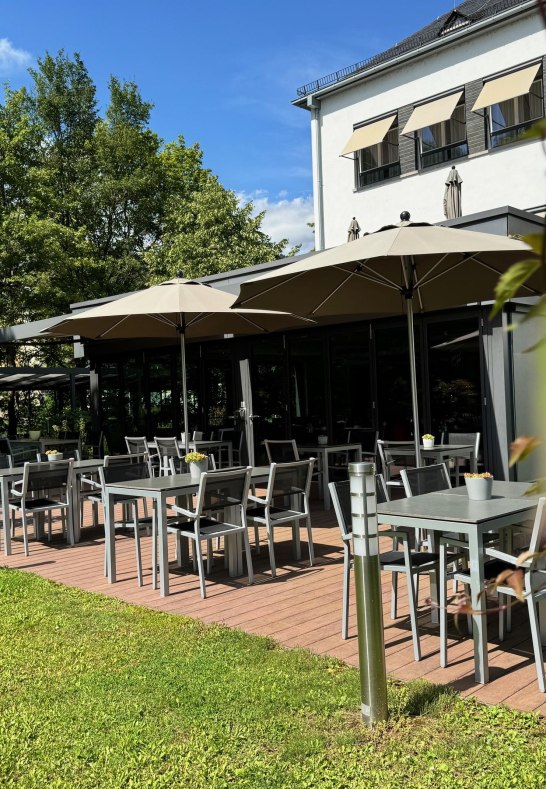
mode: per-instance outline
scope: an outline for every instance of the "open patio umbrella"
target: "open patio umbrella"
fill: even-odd
[[[490,234],[410,222],[408,212],[403,212],[401,224],[388,226],[350,242],[318,253],[300,262],[296,262],[244,283],[234,306],[272,309],[282,306],[286,310],[297,309],[298,314],[315,318],[338,315],[350,316],[407,314],[410,360],[411,391],[417,465],[420,465],[419,428],[413,318],[414,301],[419,311],[443,309],[491,299],[499,276],[512,264],[532,254],[526,244],[518,240]],[[526,296],[537,295],[542,291],[538,273],[519,290]]]
[[[193,280],[176,278],[79,313],[48,328],[43,334],[59,336],[80,336],[93,339],[151,338],[179,338],[180,346],[183,397],[183,412],[184,434],[188,441],[188,422],[185,347],[186,339],[201,339],[228,334],[254,334],[287,328],[305,320],[285,312],[256,309],[231,309],[235,298],[231,294]]]

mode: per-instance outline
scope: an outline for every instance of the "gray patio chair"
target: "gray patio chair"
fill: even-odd
[[[105,509],[106,502],[104,492],[106,484],[129,482],[136,480],[147,479],[152,476],[149,457],[144,454],[131,453],[126,455],[114,456],[105,456],[103,466],[98,468],[99,482],[97,487],[99,499]],[[149,534],[150,525],[154,530],[155,516],[155,507],[151,516],[145,514],[144,518],[139,517],[138,510],[139,498],[125,495],[115,495],[114,504],[122,504],[122,520],[113,524],[114,530],[118,528],[128,528],[133,530],[135,541],[135,550],[138,587],[143,586],[143,578],[140,539],[140,529],[144,527]],[[107,552],[107,543],[105,540],[104,572],[106,576]],[[92,479],[85,479],[92,487],[94,483]]]
[[[277,440],[272,440],[264,439],[264,444],[269,464],[274,463],[288,463],[300,460],[299,453],[295,439]]]
[[[392,577],[391,618],[397,619],[397,573],[405,573],[408,587],[408,599],[414,655],[416,662],[421,659],[420,643],[417,614],[418,600],[418,576],[422,574],[438,570],[439,555],[435,553],[426,553],[410,550],[409,533],[397,530],[381,530],[381,538],[387,537],[393,540],[393,550],[379,554],[380,570],[390,572]],[[342,638],[347,639],[348,631],[350,571],[353,566],[351,551],[352,529],[350,482],[346,480],[328,484],[343,542],[344,558],[342,625]],[[388,500],[387,488],[381,475],[376,475],[376,491],[378,504]],[[402,550],[397,550],[401,542]]]
[[[447,444],[474,445],[476,461],[478,463],[480,449],[481,433],[477,432],[460,433],[454,432],[448,432],[443,434],[442,441]],[[450,469],[452,467],[456,482],[456,486],[460,484],[460,479],[461,475],[468,466],[468,460],[464,458],[453,458],[450,464]]]
[[[61,514],[63,532],[66,533],[66,519],[70,505],[70,495],[73,469],[71,460],[47,463],[29,462],[24,463],[23,478],[18,482],[13,482],[11,490],[12,497],[9,503],[9,508],[13,515],[21,512],[25,556],[29,556],[27,521],[30,515],[33,519],[35,534],[37,530],[37,516],[47,513],[50,517],[53,510],[60,510]],[[48,520],[48,539],[51,540],[51,516]]]
[[[219,431],[219,440],[224,441],[230,441],[232,444],[232,455],[234,464],[241,464],[243,455],[243,447],[244,435],[243,431],[236,428],[221,428]],[[221,461],[221,453],[219,458]]]
[[[12,468],[12,459],[10,454],[6,454],[0,453],[0,469],[3,469]]]
[[[249,585],[253,583],[253,569],[248,534],[246,514],[251,472],[251,466],[240,469],[232,470],[220,470],[213,473],[206,472],[201,475],[195,509],[186,508],[173,504],[172,509],[183,517],[178,524],[169,525],[169,530],[178,532],[181,537],[186,538],[194,544],[194,554],[198,567],[201,597],[206,599],[205,577],[201,544],[205,540],[209,545],[214,538],[229,538],[238,534],[242,534],[245,550]],[[153,565],[154,579],[156,572],[156,561],[154,552]]]
[[[276,577],[276,567],[274,547],[274,528],[292,522],[292,539],[295,549],[295,558],[299,559],[299,531],[302,520],[306,525],[308,538],[309,564],[313,565],[314,558],[310,512],[309,507],[309,495],[315,458],[287,463],[271,463],[266,493],[264,498],[251,494],[248,501],[253,503],[247,508],[247,521],[254,526],[257,550],[259,553],[259,527],[265,527],[267,536],[272,577]]]
[[[546,542],[546,497],[540,497],[530,536],[529,544],[526,550],[531,555],[526,560],[520,561],[517,555],[503,552],[497,548],[489,547],[485,548],[485,554],[488,559],[483,567],[486,580],[492,580],[505,570],[514,570],[519,566],[524,572],[524,592],[527,604],[539,690],[546,694],[546,685],[543,650],[537,608],[537,602],[546,596],[546,557],[538,555]],[[446,598],[446,579],[441,569],[440,590],[440,629],[441,643],[440,658],[442,667],[447,667],[447,621]],[[506,583],[498,587],[499,613],[499,641],[504,639],[502,608],[506,597],[517,597],[517,591]],[[456,573],[456,579],[466,585],[470,584],[470,573],[465,571]],[[444,554],[448,545],[440,543],[440,559],[441,567]]]
[[[411,442],[392,442],[378,439],[377,444],[377,448],[383,477],[387,486],[399,488],[403,487],[403,483],[400,474],[392,472],[393,467],[398,467],[398,461],[401,460],[395,456],[395,447],[397,443],[407,445]],[[407,462],[407,458],[403,458],[403,463]]]
[[[151,451],[145,436],[135,437],[125,436],[125,441],[128,454],[146,455],[150,461],[150,467],[152,475],[153,475],[155,471],[159,471],[160,462],[158,454],[159,453]]]
[[[181,473],[185,468],[185,462],[181,453],[177,437],[154,437],[157,449],[157,454],[159,458],[159,474],[164,476],[170,474]]]

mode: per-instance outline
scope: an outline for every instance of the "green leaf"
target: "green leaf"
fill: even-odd
[[[495,291],[496,300],[489,318],[493,318],[502,308],[505,302],[516,294],[522,284],[538,270],[541,264],[539,260],[533,259],[528,259],[514,264],[505,272],[501,275],[496,286]]]
[[[528,234],[521,237],[521,240],[529,246],[537,255],[542,257],[544,252],[544,245],[545,241],[543,233],[531,233],[533,234]]]
[[[542,440],[534,436],[521,436],[511,443],[511,454],[509,464],[510,467],[523,460],[529,456],[535,449],[543,443]]]
[[[507,328],[508,331],[512,331],[518,328],[519,325],[532,319],[542,317],[546,317],[546,296],[542,296],[536,304],[532,306],[530,310],[522,316],[520,321],[516,323],[510,324]]]
[[[542,118],[534,124],[521,135],[521,139],[532,139],[541,138],[541,139],[546,137],[546,118]]]

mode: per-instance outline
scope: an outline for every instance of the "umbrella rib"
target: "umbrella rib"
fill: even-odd
[[[127,320],[128,316],[127,315],[122,317],[115,323],[106,330],[102,332],[96,336],[96,339],[100,339],[104,337],[112,331],[114,330],[126,320]]]
[[[414,288],[418,288],[421,284],[426,283],[427,279],[430,275],[446,258],[448,253],[445,253],[423,276],[420,280],[417,280],[414,284]]]
[[[335,268],[337,268],[347,274],[344,280],[319,303],[309,314],[312,315],[316,314],[323,306],[327,302],[342,288],[351,277],[354,272],[349,272],[336,266]]]
[[[350,273],[361,277],[378,284],[400,291],[400,287],[394,282],[381,273],[374,270],[360,261],[359,265],[373,276],[367,276],[361,271],[352,271]],[[337,264],[333,267],[346,272],[348,270]]]
[[[268,331],[267,329],[261,326],[254,321],[253,321],[245,315],[239,311],[237,310],[233,310],[234,313],[240,317],[245,321],[256,328],[260,331],[264,333]]]
[[[145,314],[151,318],[170,327],[176,327],[176,324],[171,320],[165,317],[165,315],[154,313],[156,314],[150,313]]]
[[[473,255],[471,259],[475,260],[479,264],[485,268],[495,273],[500,277],[503,272],[499,271],[489,264],[486,263],[479,258]],[[523,283],[521,287],[527,290],[534,295],[541,295],[540,292],[527,285]]]
[[[464,257],[433,277],[425,278],[425,277],[415,286],[420,289],[423,285],[427,285],[446,274],[467,261],[473,259],[472,257]]]
[[[254,294],[254,295],[240,301],[237,306],[241,306],[245,303],[250,301],[258,295],[261,297],[279,287],[284,286],[289,282],[303,276],[309,272],[305,271],[290,275],[280,281],[263,290],[260,290],[259,294]]]
[[[199,313],[194,317],[186,322],[186,328],[196,323],[198,323],[204,320],[208,317],[209,317],[211,313],[209,312],[204,312],[204,311]]]

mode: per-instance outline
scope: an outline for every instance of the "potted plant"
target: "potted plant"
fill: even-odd
[[[189,467],[192,479],[200,480],[199,479],[202,473],[208,470],[208,456],[200,452],[189,452],[184,458]]]
[[[60,452],[56,449],[50,449],[45,451],[45,453],[50,461],[55,461],[62,460],[64,456],[63,453]]]
[[[322,435],[318,435],[317,439],[319,445],[327,445],[328,443],[328,436],[324,434],[320,434]]]
[[[40,439],[41,434],[41,430],[37,429],[39,430],[29,430],[29,439],[35,441]]]
[[[434,447],[434,442],[435,438],[434,435],[430,434],[427,433],[422,436],[423,446],[423,448],[428,449],[430,449]]]
[[[472,500],[482,501],[491,499],[492,491],[493,476],[488,472],[482,473],[465,473],[464,476],[467,489],[468,498]]]

